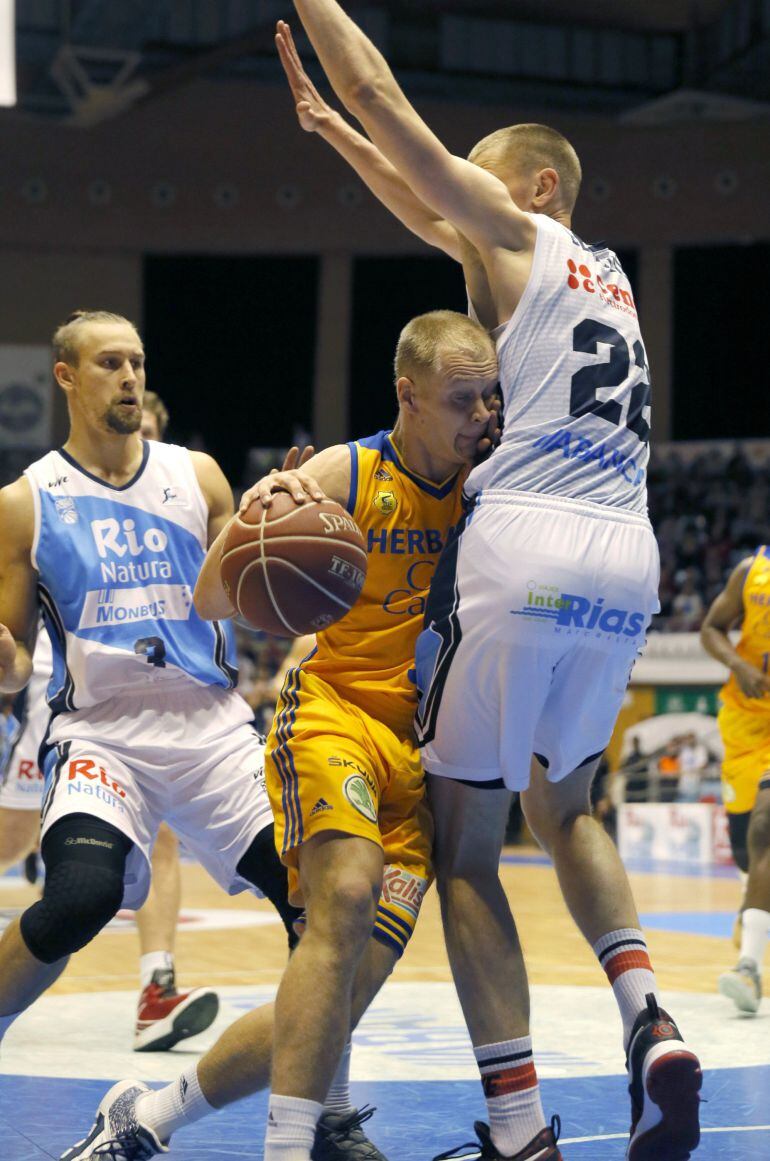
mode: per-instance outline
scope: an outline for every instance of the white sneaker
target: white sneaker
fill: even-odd
[[[721,994],[731,999],[739,1010],[747,1013],[754,1014],[758,1011],[762,996],[761,979],[756,962],[752,959],[741,958],[735,968],[720,975],[718,982],[718,989]]]
[[[96,1119],[88,1136],[61,1155],[60,1161],[88,1161],[92,1158],[103,1161],[147,1161],[155,1155],[168,1152],[167,1143],[160,1142],[154,1131],[139,1122],[136,1115],[137,1098],[150,1089],[140,1081],[127,1080],[118,1083],[105,1094],[97,1110]]]

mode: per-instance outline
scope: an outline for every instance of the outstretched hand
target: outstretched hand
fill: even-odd
[[[305,71],[296,47],[290,27],[285,21],[278,21],[275,39],[278,53],[296,103],[296,111],[301,127],[308,132],[318,132],[325,126],[334,114],[334,110],[323,100]]]
[[[315,449],[309,444],[301,453],[297,445],[290,448],[280,469],[272,469],[270,473],[263,477],[243,494],[239,507],[239,514],[243,514],[254,500],[259,500],[265,509],[271,507],[273,494],[278,491],[287,491],[298,504],[304,504],[307,500],[320,501],[328,498],[314,477],[303,471],[303,466],[315,453]]]

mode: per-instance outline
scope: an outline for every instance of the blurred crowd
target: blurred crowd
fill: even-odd
[[[693,457],[682,454],[670,445],[661,445],[651,456],[649,476],[649,506],[661,553],[660,613],[653,627],[664,632],[697,631],[711,602],[718,595],[736,564],[759,545],[770,541],[770,449],[762,460],[750,459],[740,444],[728,450],[721,445],[713,445]]]

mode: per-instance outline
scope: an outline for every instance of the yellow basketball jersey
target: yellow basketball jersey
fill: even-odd
[[[744,616],[739,640],[736,649],[741,657],[764,673],[768,672],[770,661],[770,548],[762,545],[758,550],[744,582],[743,593]],[[770,713],[770,697],[758,698],[746,698],[732,673],[721,691],[723,704],[752,713]]]
[[[303,671],[314,672],[334,686],[344,697],[404,737],[412,736],[417,691],[409,674],[414,665],[415,642],[421,627],[427,594],[437,560],[452,527],[459,522],[462,511],[462,476],[457,474],[437,485],[408,470],[387,431],[376,435],[350,443],[351,485],[347,508],[363,532],[369,557],[366,581],[355,607],[340,621],[317,635],[317,649],[302,665]]]

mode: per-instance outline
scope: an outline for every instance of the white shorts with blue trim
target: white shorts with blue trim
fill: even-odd
[[[504,783],[511,791],[527,789],[533,753],[547,768],[548,780],[557,781],[602,752],[609,740],[652,614],[658,610],[659,556],[651,526],[644,517],[590,503],[567,501],[530,493],[484,492],[454,540],[447,545],[436,569],[416,653],[417,684],[422,693],[416,723],[426,772],[468,782]]]
[[[236,691],[189,685],[174,692],[151,687],[147,692],[126,694],[80,711],[59,715],[53,719],[50,739],[54,746],[45,762],[46,780],[42,835],[67,814],[84,813],[112,824],[134,842],[126,861],[123,907],[135,909],[143,904],[150,886],[150,859],[158,827],[165,820],[180,837],[188,850],[230,895],[254,887],[238,875],[235,868],[257,834],[273,821],[264,778],[264,743],[252,726],[252,710]]]

